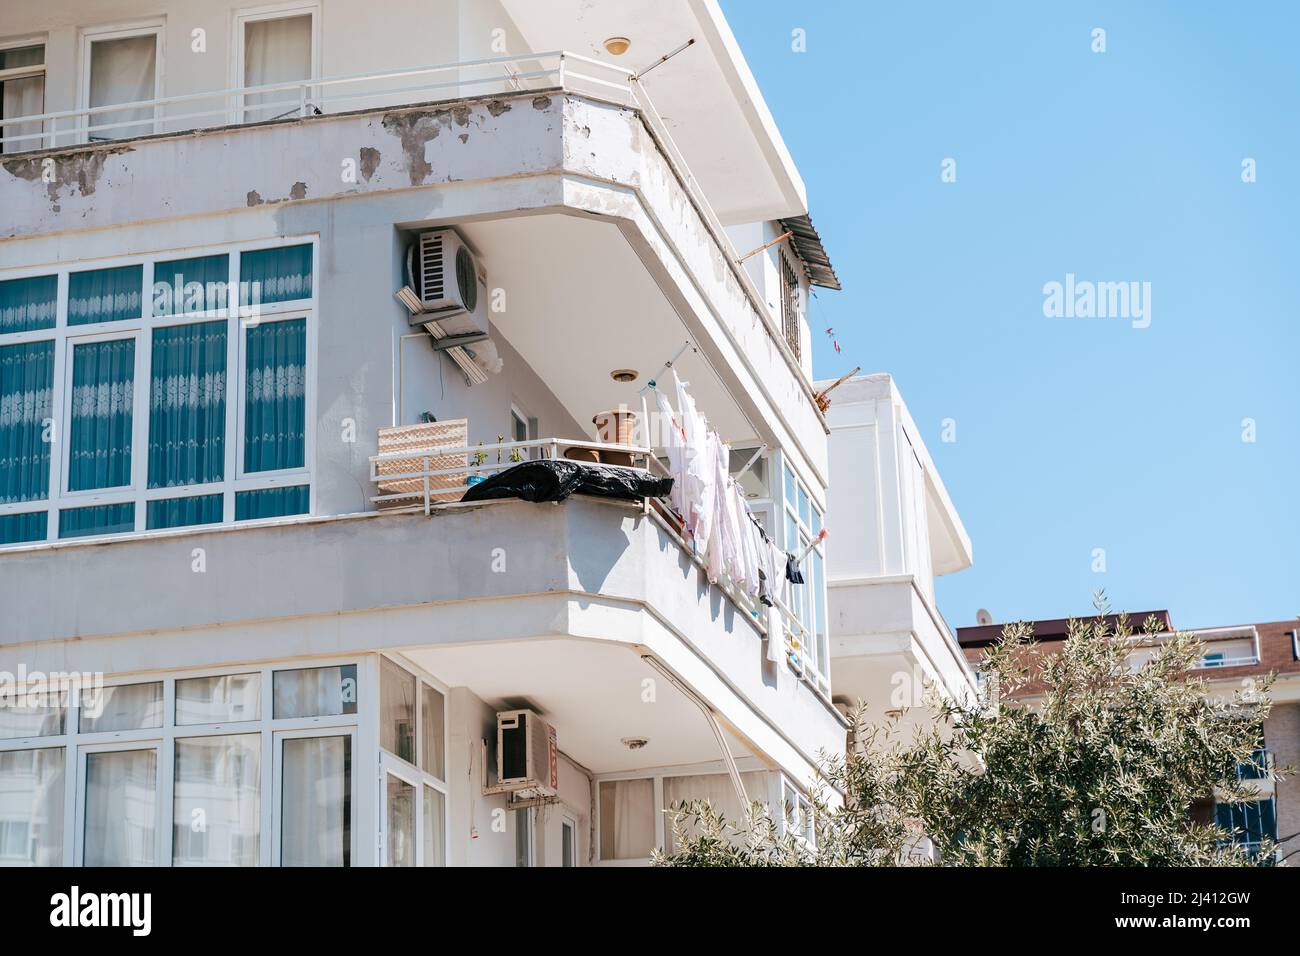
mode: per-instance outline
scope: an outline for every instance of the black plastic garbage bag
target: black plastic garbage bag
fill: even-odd
[[[673,478],[658,478],[631,469],[559,459],[546,459],[522,463],[500,472],[469,488],[461,500],[467,502],[512,498],[533,502],[562,501],[574,493],[629,501],[668,495],[673,485]]]

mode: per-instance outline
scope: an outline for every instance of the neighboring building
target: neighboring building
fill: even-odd
[[[1273,704],[1269,717],[1263,722],[1261,746],[1254,760],[1238,768],[1242,778],[1258,782],[1260,800],[1237,805],[1222,804],[1193,808],[1207,822],[1212,816],[1220,825],[1236,833],[1238,842],[1250,847],[1266,837],[1278,843],[1279,860],[1300,850],[1300,779],[1293,775],[1276,782],[1261,778],[1260,770],[1268,766],[1300,768],[1300,618],[1287,621],[1203,629],[1188,629],[1205,645],[1199,667],[1211,693],[1226,695],[1249,688],[1267,674],[1277,675],[1270,694]],[[990,624],[958,629],[958,638],[968,659],[976,666],[989,646],[998,640],[1004,625]],[[1045,654],[1058,652],[1068,634],[1068,618],[1031,622],[1037,650]],[[1161,629],[1154,641],[1165,639],[1176,630],[1167,610],[1128,614],[1129,626],[1140,633],[1148,617],[1155,616]],[[1151,641],[1137,640],[1129,665],[1137,667],[1152,655]],[[1042,685],[1032,680],[1017,695],[1031,701],[1042,693]],[[1105,619],[1112,628],[1117,619],[1114,614]]]
[[[0,9],[0,693],[0,862],[54,864],[614,865],[639,862],[670,840],[661,807],[708,796],[733,816],[744,793],[779,807],[804,805],[822,754],[843,750],[847,723],[834,704],[832,620],[862,659],[865,635],[886,634],[884,669],[916,668],[955,685],[965,679],[934,606],[930,575],[969,564],[969,544],[887,378],[845,385],[842,400],[880,387],[889,456],[918,461],[880,489],[870,517],[844,498],[844,518],[823,543],[832,453],[812,378],[807,289],[839,286],[810,218],[803,184],[715,0],[440,0],[163,3],[50,0]],[[471,481],[523,459],[598,453],[643,480],[662,472],[659,428],[620,431],[621,412],[592,427],[602,411],[656,409],[649,380],[668,385],[670,361],[723,441],[751,511],[783,550],[804,554],[804,577],[771,613],[724,576],[712,584],[680,521],[659,498],[458,502]],[[104,692],[38,701],[44,674],[83,674]],[[555,732],[518,745],[507,710],[534,710]],[[852,558],[870,519],[889,562],[871,568]],[[854,660],[845,692],[875,693],[871,661]],[[845,609],[839,600],[869,576],[880,601]],[[441,297],[466,309],[416,315]],[[641,80],[630,75],[695,40]]]
[[[930,689],[950,699],[969,699],[975,690],[975,675],[936,603],[934,577],[968,568],[972,562],[971,543],[917,429],[890,375],[878,374],[848,379],[833,392],[829,411],[831,468],[834,478],[829,501],[837,526],[848,526],[854,533],[832,537],[833,556],[828,574],[836,700],[843,709],[863,701],[868,722],[877,726],[893,716],[904,724],[928,719],[931,711],[923,705]]]

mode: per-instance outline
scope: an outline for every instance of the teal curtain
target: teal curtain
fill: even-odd
[[[67,322],[69,326],[141,318],[142,311],[143,267],[139,265],[72,273],[69,277],[69,289]]]
[[[51,443],[43,440],[44,421],[52,417],[52,385],[54,358],[54,341],[42,341],[0,347],[0,504],[48,498]]]
[[[246,345],[244,472],[248,473],[302,467],[304,462],[306,328],[304,319],[260,323],[247,331]]]
[[[306,514],[309,509],[309,486],[295,486],[273,488],[236,493],[236,520],[245,520]]]
[[[228,306],[227,292],[229,285],[229,257],[225,254],[155,263],[154,275],[153,315],[185,314],[215,309],[224,309]],[[186,288],[197,282],[201,288]]]
[[[223,520],[223,494],[201,496],[170,499],[151,500],[147,503],[146,520],[148,530],[153,530],[218,523]]]
[[[131,484],[131,473],[135,340],[129,338],[78,345],[74,350],[68,487],[70,491],[124,486]]]
[[[59,513],[59,538],[65,538],[130,532],[134,530],[134,503],[125,503],[64,510]]]
[[[226,397],[227,322],[219,321],[154,329],[152,343],[152,367],[150,384],[149,487],[154,488],[222,481],[224,476]]]
[[[45,540],[47,536],[48,515],[45,511],[19,514],[9,514],[0,516],[0,545],[12,544]]]
[[[306,244],[240,253],[240,287],[241,305],[265,304],[311,298],[312,292],[312,245]]]
[[[53,328],[56,322],[57,300],[57,276],[51,275],[16,279],[0,282],[0,334],[14,333]]]

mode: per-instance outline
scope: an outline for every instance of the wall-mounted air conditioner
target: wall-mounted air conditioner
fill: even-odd
[[[510,792],[522,798],[539,797],[552,797],[558,795],[558,749],[555,731],[533,711],[524,709],[497,712],[497,791]]]
[[[395,295],[409,309],[409,325],[426,329],[434,340],[434,348],[446,352],[462,370],[471,385],[486,381],[487,373],[500,371],[501,361],[494,345],[488,340],[487,295],[486,275],[462,237],[453,228],[421,232],[407,248],[405,258],[406,286]]]

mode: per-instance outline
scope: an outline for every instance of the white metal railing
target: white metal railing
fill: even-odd
[[[483,58],[405,69],[369,72],[197,92],[24,116],[5,117],[4,127],[40,125],[40,131],[0,136],[6,155],[19,143],[22,149],[39,149],[116,137],[97,135],[128,128],[153,127],[130,136],[164,132],[181,132],[230,124],[317,115],[369,99],[391,107],[419,101],[421,95],[455,90],[467,95],[496,92],[506,93],[551,85],[568,89],[616,94],[630,101],[634,96],[628,71],[623,67],[565,51],[544,52]],[[150,117],[92,122],[97,117],[126,113],[151,113]],[[250,103],[248,98],[273,96],[278,98]],[[213,104],[205,108],[190,108],[206,102]],[[249,112],[258,114],[259,119],[247,119]]]
[[[371,483],[411,481],[419,482],[422,490],[374,495],[369,500],[378,505],[407,503],[411,510],[422,509],[426,515],[459,502],[435,502],[436,494],[463,493],[478,482],[471,480],[477,476],[485,476],[529,460],[562,458],[566,450],[575,449],[626,454],[640,464],[610,466],[645,472],[660,477],[670,477],[668,470],[650,447],[555,437],[465,446],[434,446],[388,452],[369,456]],[[829,699],[829,688],[815,670],[804,663],[813,651],[813,636],[778,593],[771,594],[783,625],[781,635],[771,635],[763,606],[726,578],[713,584],[741,611],[750,616],[759,631],[770,639],[780,640],[789,666],[818,693]],[[664,516],[670,514],[680,522],[667,497],[658,497],[656,509],[647,498],[643,503],[645,513],[650,514],[670,533],[678,545],[703,572],[707,566],[703,557]],[[405,471],[380,471],[384,463],[419,460],[420,467]],[[444,468],[431,467],[437,458],[465,455],[468,463]],[[434,486],[435,479],[464,476],[464,481]],[[790,661],[793,653],[798,666]]]
[[[341,75],[159,97],[153,99],[4,118],[0,131],[39,125],[38,131],[0,135],[0,154],[119,139],[166,133],[181,133],[214,126],[249,124],[353,109],[395,107],[427,99],[430,94],[451,91],[458,95],[502,94],[550,87],[607,97],[637,109],[680,182],[799,385],[812,402],[812,388],[754,282],[740,262],[740,256],[641,81],[624,67],[565,50],[483,58],[405,69]],[[122,114],[148,112],[150,116],[115,120]],[[250,104],[249,98],[276,97]]]

